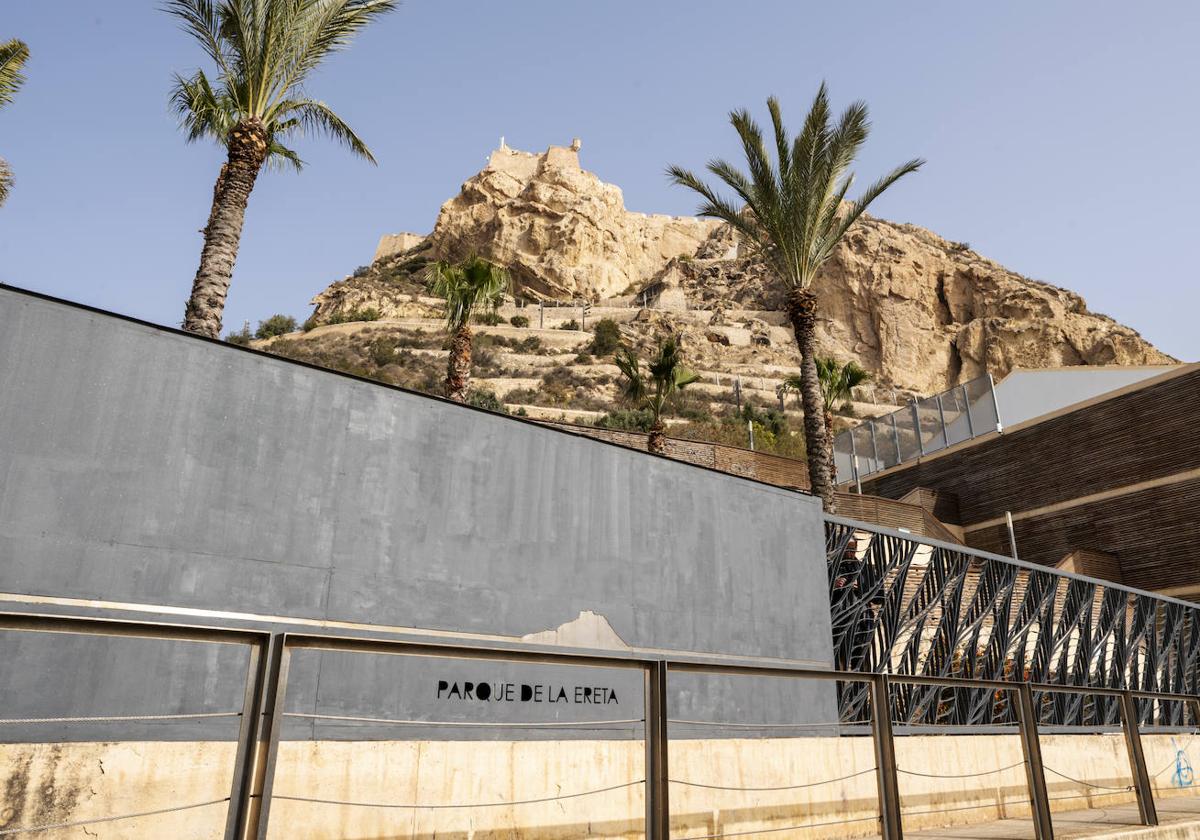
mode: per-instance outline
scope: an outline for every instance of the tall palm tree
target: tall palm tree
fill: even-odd
[[[432,294],[446,299],[446,316],[447,330],[452,336],[445,383],[445,396],[456,401],[466,402],[471,371],[472,343],[471,319],[474,313],[497,306],[512,285],[506,270],[474,255],[457,264],[440,261],[432,262],[426,270]]]
[[[227,149],[227,159],[217,177],[199,265],[183,321],[184,329],[212,337],[218,336],[250,194],[265,163],[302,169],[303,161],[283,141],[302,133],[321,133],[347,146],[353,153],[373,163],[374,157],[360,138],[323,102],[307,97],[304,86],[307,77],[333,52],[348,46],[354,35],[372,20],[396,8],[399,0],[167,0],[164,9],[181,21],[183,29],[194,37],[217,67],[213,81],[200,69],[189,78],[176,75],[170,100],[189,142],[211,137]]]
[[[822,398],[824,405],[824,420],[827,444],[832,454],[833,440],[833,407],[852,398],[852,389],[872,379],[870,374],[853,360],[840,365],[835,359],[827,357],[817,357],[816,363]],[[793,375],[786,378],[781,387],[784,393],[790,390],[798,394],[802,394],[802,378],[798,375]]]
[[[637,354],[631,348],[623,347],[615,357],[615,362],[624,377],[622,396],[637,408],[650,411],[652,419],[648,441],[648,451],[662,454],[665,450],[665,431],[662,414],[668,400],[673,394],[700,379],[697,374],[683,366],[678,342],[673,338],[668,338],[660,347],[657,354],[648,364],[648,376],[642,372]]]
[[[844,203],[854,178],[849,170],[869,132],[867,106],[860,101],[848,106],[836,123],[832,122],[826,86],[822,83],[798,137],[790,138],[782,120],[778,101],[772,96],[767,102],[773,126],[774,162],[760,128],[746,110],[732,112],[729,120],[740,138],[749,172],[748,176],[724,159],[710,161],[707,170],[736,193],[737,201],[723,197],[689,170],[674,165],[667,170],[673,182],[697,192],[703,200],[698,213],[727,222],[752,249],[786,289],[786,308],[801,356],[801,387],[808,466],[813,491],[821,497],[825,511],[834,512],[833,474],[823,419],[825,411],[816,364],[815,331],[818,303],[811,287],[816,274],[841,239],[875,199],[900,178],[924,165],[921,159],[910,160],[869,186],[854,202]]]
[[[0,43],[0,108],[12,103],[16,93],[25,81],[22,68],[29,55],[29,50],[26,44],[19,40],[14,39]],[[13,180],[11,169],[4,159],[0,157],[0,205],[4,204],[12,188]]]

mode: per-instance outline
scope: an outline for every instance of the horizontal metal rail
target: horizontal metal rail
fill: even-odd
[[[834,736],[846,732],[870,731],[875,747],[875,765],[844,778],[875,774],[879,788],[880,832],[885,840],[901,840],[903,833],[898,774],[921,775],[915,771],[897,768],[893,728],[922,722],[892,719],[891,712],[901,692],[916,688],[1002,693],[1010,697],[1015,720],[1001,722],[1016,727],[1026,756],[1022,763],[962,777],[987,776],[1025,766],[1038,840],[1053,838],[1045,774],[1068,776],[1043,765],[1038,744],[1039,708],[1033,697],[1044,693],[1091,694],[1115,700],[1120,710],[1119,723],[1126,736],[1133,780],[1129,788],[1137,794],[1142,823],[1156,824],[1150,774],[1145,769],[1137,717],[1137,703],[1185,703],[1200,727],[1200,697],[1186,693],[939,675],[866,673],[815,667],[807,664],[733,657],[669,656],[639,651],[600,651],[465,640],[441,641],[371,635],[292,633],[86,617],[0,613],[0,629],[221,643],[246,645],[250,651],[243,711],[219,714],[240,717],[238,750],[225,836],[230,839],[266,838],[272,799],[381,808],[411,809],[467,807],[470,803],[396,803],[341,800],[273,791],[283,719],[297,717],[343,722],[431,725],[443,722],[398,719],[357,718],[284,712],[290,656],[296,650],[477,660],[642,671],[645,687],[643,718],[588,722],[597,725],[644,723],[647,778],[566,794],[574,798],[643,784],[646,790],[648,839],[666,840],[670,817],[669,788],[670,784],[722,790],[736,788],[695,779],[672,778],[669,772],[668,726],[701,724],[719,729],[814,729]],[[806,680],[864,686],[870,696],[870,718],[860,722],[762,723],[681,720],[668,717],[666,699],[670,675],[690,674]],[[802,789],[846,780],[841,778],[767,787],[760,790]],[[507,803],[477,803],[479,807],[526,804],[564,798],[559,794]],[[985,723],[973,728],[984,732],[998,724]],[[449,725],[469,725],[480,721],[445,721]],[[139,716],[106,719],[117,723]],[[513,722],[517,729],[535,724]],[[562,722],[563,727],[582,725],[578,722]]]

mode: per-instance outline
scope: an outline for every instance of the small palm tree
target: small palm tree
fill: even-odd
[[[29,56],[29,50],[26,44],[15,39],[0,43],[0,108],[13,102],[16,93],[25,81],[22,68]],[[4,159],[0,157],[0,205],[4,204],[12,188],[13,180],[11,169]]]
[[[632,349],[623,346],[615,357],[615,362],[624,377],[622,393],[624,399],[639,409],[648,410],[652,418],[648,441],[648,451],[662,454],[665,450],[665,431],[662,414],[669,398],[684,387],[697,381],[699,376],[683,366],[678,342],[673,337],[661,344],[657,354],[648,364],[648,377],[642,373],[638,356]]]
[[[824,407],[824,420],[827,444],[832,452],[834,434],[833,429],[833,408],[840,403],[844,403],[851,399],[853,389],[871,379],[870,374],[853,360],[840,364],[834,359],[826,357],[818,357],[816,363]],[[802,389],[801,376],[793,375],[786,378],[781,387],[785,391],[793,391],[799,394]]]
[[[909,160],[867,188],[856,201],[844,203],[854,178],[849,169],[870,132],[866,105],[858,101],[847,108],[836,124],[832,124],[826,86],[822,83],[798,137],[789,138],[775,97],[767,99],[772,122],[775,160],[771,159],[760,127],[745,110],[731,112],[730,120],[741,141],[750,175],[721,159],[710,161],[708,170],[737,194],[738,203],[721,196],[689,170],[674,166],[667,169],[672,181],[701,195],[700,215],[719,219],[729,224],[756,253],[787,291],[786,306],[801,356],[801,392],[808,463],[812,490],[821,497],[826,511],[834,512],[833,472],[823,419],[825,413],[816,364],[815,331],[818,304],[811,287],[815,276],[845,234],[875,199],[900,178],[922,167],[922,159]]]
[[[452,336],[445,383],[445,396],[456,401],[466,402],[471,370],[472,332],[469,326],[474,313],[496,307],[512,285],[507,271],[477,256],[472,256],[461,263],[456,264],[440,261],[433,262],[426,270],[432,294],[446,299],[446,318],[447,330]]]
[[[165,7],[197,41],[218,69],[213,81],[200,69],[189,78],[175,75],[171,102],[189,142],[211,137],[227,149],[227,158],[216,181],[198,269],[184,316],[183,329],[216,338],[220,334],[222,315],[239,247],[247,203],[258,176],[265,163],[301,169],[304,162],[283,141],[300,133],[320,133],[342,143],[355,154],[373,163],[372,153],[348,125],[323,102],[309,98],[303,89],[306,79],[332,52],[347,47],[354,35],[374,19],[396,8],[399,0],[208,0],[167,0]]]

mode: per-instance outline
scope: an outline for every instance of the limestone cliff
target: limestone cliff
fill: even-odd
[[[472,251],[511,269],[522,299],[587,300],[612,308],[645,306],[679,314],[679,324],[711,324],[703,354],[714,371],[726,367],[717,356],[726,352],[729,363],[744,366],[753,353],[761,365],[794,365],[794,351],[782,326],[780,288],[741,250],[731,231],[711,220],[627,212],[620,189],[579,168],[578,144],[532,154],[503,147],[492,153],[487,167],[464,182],[461,192],[443,205],[432,233],[424,241],[414,235],[384,237],[371,271],[333,285],[314,299],[319,324],[369,305],[387,318],[427,317],[430,301],[420,299],[412,282],[415,270],[429,258],[458,258]],[[989,371],[999,378],[1012,368],[1091,364],[1152,364],[1173,362],[1129,328],[1089,310],[1080,295],[1027,278],[920,227],[865,217],[844,241],[815,282],[824,319],[819,339],[824,352],[840,359],[856,359],[882,383],[926,394]],[[728,311],[752,338],[752,349],[735,352],[717,330],[726,329]]]
[[[474,252],[508,267],[527,296],[555,299],[585,298],[595,301],[624,293],[649,279],[671,257],[692,254],[717,226],[715,222],[693,218],[627,212],[620,189],[581,169],[576,148],[550,147],[545,154],[531,154],[504,147],[493,152],[486,168],[463,184],[461,192],[443,205],[430,239],[435,257],[444,258]]]

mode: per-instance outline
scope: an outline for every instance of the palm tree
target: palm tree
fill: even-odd
[[[821,497],[825,511],[834,512],[832,465],[823,420],[825,411],[816,364],[815,335],[818,303],[811,287],[815,276],[845,234],[875,199],[900,178],[922,167],[922,159],[910,160],[869,186],[856,201],[843,204],[854,178],[849,169],[870,132],[866,104],[858,101],[848,107],[833,125],[825,83],[821,84],[799,136],[790,139],[783,123],[778,102],[773,96],[767,102],[772,121],[775,149],[773,163],[760,128],[746,110],[731,112],[730,120],[741,141],[749,172],[745,174],[723,159],[712,160],[706,168],[737,195],[738,203],[724,197],[690,171],[674,165],[667,170],[673,182],[697,192],[703,200],[698,214],[724,221],[738,233],[786,289],[786,306],[801,356],[801,389],[807,457],[813,492]]]
[[[372,20],[396,8],[397,0],[167,0],[165,7],[199,43],[218,70],[212,82],[202,69],[187,78],[176,75],[170,100],[189,142],[211,137],[227,149],[227,159],[217,176],[200,261],[182,323],[185,330],[212,337],[219,336],[224,306],[236,260],[248,199],[264,163],[301,169],[304,162],[283,141],[302,133],[321,133],[347,146],[353,153],[373,163],[374,157],[360,138],[323,102],[307,97],[304,82],[331,52],[347,47],[354,35]]]
[[[474,255],[461,263],[456,264],[440,261],[432,262],[426,270],[432,294],[446,299],[446,316],[447,330],[452,336],[445,383],[445,396],[455,401],[466,402],[471,369],[472,343],[472,332],[469,326],[474,312],[496,307],[512,285],[506,270]]]
[[[845,402],[852,398],[852,389],[872,379],[870,374],[853,360],[841,365],[833,358],[817,357],[816,364],[824,408],[824,421],[827,445],[832,453],[834,432],[833,427],[833,409],[837,404]],[[800,375],[791,375],[784,380],[781,388],[783,392],[792,391],[798,394],[802,393],[802,383]]]
[[[660,347],[657,354],[648,364],[648,377],[642,373],[637,353],[627,347],[622,347],[615,357],[615,363],[625,378],[623,385],[623,397],[638,409],[647,410],[651,413],[652,422],[649,430],[648,451],[662,454],[665,450],[665,431],[662,415],[668,399],[678,391],[698,380],[699,376],[683,366],[678,342],[673,338],[668,338]]]
[[[29,56],[29,48],[20,40],[13,39],[0,44],[0,107],[10,104],[25,80],[21,71],[25,62]],[[0,205],[4,204],[12,188],[13,180],[11,169],[4,159],[0,157]]]

